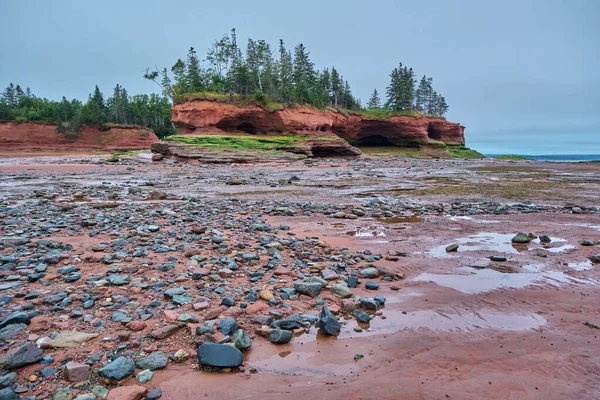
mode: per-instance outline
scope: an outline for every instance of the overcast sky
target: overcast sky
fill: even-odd
[[[97,83],[106,95],[118,82],[132,94],[158,91],[154,84],[141,78],[147,66],[170,67],[177,58],[184,58],[190,45],[195,47],[203,58],[210,43],[236,27],[239,42],[245,45],[246,38],[265,39],[275,47],[280,37],[291,47],[300,41],[307,47],[316,66],[320,68],[334,65],[349,81],[355,95],[365,103],[374,87],[384,93],[390,70],[400,62],[413,68],[419,76],[425,74],[434,78],[434,88],[445,96],[450,106],[447,117],[466,126],[467,144],[486,153],[600,153],[600,1],[596,0],[411,0],[334,0],[270,1],[252,0],[207,1],[195,0],[105,0],[96,2],[77,0],[0,0],[0,87],[12,82],[31,87],[35,95],[56,99],[63,95],[84,100]]]

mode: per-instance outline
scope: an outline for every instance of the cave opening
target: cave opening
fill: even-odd
[[[249,134],[253,134],[253,135],[257,133],[257,130],[255,126],[247,122],[246,122],[239,124],[236,128],[236,130],[241,131],[242,131]]]
[[[382,147],[393,146],[393,144],[386,138],[382,136],[378,135],[371,135],[358,139],[354,145],[361,147]]]
[[[433,140],[440,141],[442,140],[442,136],[440,132],[436,130],[430,125],[429,125],[427,129],[427,134],[429,138]]]

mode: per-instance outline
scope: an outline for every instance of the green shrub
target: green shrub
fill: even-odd
[[[28,121],[27,117],[23,116],[18,116],[15,118],[15,122],[18,123],[28,122]]]

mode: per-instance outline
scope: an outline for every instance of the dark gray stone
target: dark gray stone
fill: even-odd
[[[159,369],[165,368],[168,362],[168,358],[166,354],[162,351],[158,351],[153,353],[146,357],[135,360],[135,366],[143,370],[148,369],[152,371]]]
[[[124,357],[119,357],[104,367],[98,370],[99,375],[104,378],[111,381],[120,381],[132,376],[135,370],[135,366],[133,362],[129,359]]]
[[[326,306],[323,306],[319,319],[318,325],[321,330],[328,335],[334,336],[340,334],[341,326],[339,322]]]
[[[295,282],[294,287],[297,292],[301,294],[307,295],[313,298],[319,295],[321,291],[322,287],[321,283],[317,282]]]
[[[232,346],[223,344],[217,344],[205,342],[198,348],[197,353],[198,361],[201,365],[225,368],[230,368],[239,367],[243,362],[243,356],[239,349]]]
[[[274,343],[281,344],[287,343],[291,341],[293,335],[292,331],[286,330],[276,330],[278,329],[271,331],[269,335],[269,339]]]
[[[3,365],[4,369],[10,370],[15,369],[35,363],[41,360],[43,356],[43,352],[35,344],[28,342],[26,342],[9,352],[8,356]]]
[[[21,312],[15,312],[5,317],[0,323],[0,330],[8,325],[20,323],[27,324],[27,326],[30,322],[30,317],[27,313]]]
[[[228,317],[219,322],[218,329],[223,335],[230,335],[232,334],[240,328],[234,318],[230,317]]]

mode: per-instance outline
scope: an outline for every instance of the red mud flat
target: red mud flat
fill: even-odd
[[[344,228],[312,218],[269,218],[271,224],[288,223],[299,236],[317,236],[333,245],[361,249],[407,251],[407,256],[386,265],[394,271],[404,274],[405,280],[398,282],[380,282],[381,288],[378,292],[388,299],[385,309],[361,332],[355,332],[356,321],[348,321],[338,338],[324,337],[314,332],[297,336],[289,344],[276,346],[261,339],[255,340],[246,360],[258,373],[214,373],[193,371],[181,366],[173,366],[156,374],[152,383],[163,390],[163,400],[203,398],[218,399],[419,399],[600,399],[600,331],[586,326],[585,322],[600,323],[597,299],[600,295],[600,274],[597,267],[579,271],[571,266],[585,260],[595,249],[578,246],[582,236],[591,240],[600,240],[600,218],[558,214],[542,216],[530,214],[454,220],[443,217],[428,217],[418,222],[377,224],[384,236],[349,236]],[[536,243],[517,249],[504,239],[506,235],[520,230],[545,233],[555,238],[556,243],[545,246]],[[484,270],[468,268],[474,261],[483,262],[488,256],[501,253],[509,255],[507,263],[492,263]],[[462,242],[464,249],[454,254],[428,253],[438,245]],[[410,230],[410,238],[390,244],[398,227],[403,225]],[[459,283],[454,283],[435,278],[452,276]],[[497,235],[480,233],[493,228],[498,231]],[[489,286],[489,272],[498,284]],[[357,353],[364,356],[355,362]],[[542,251],[547,257],[537,256]]]

